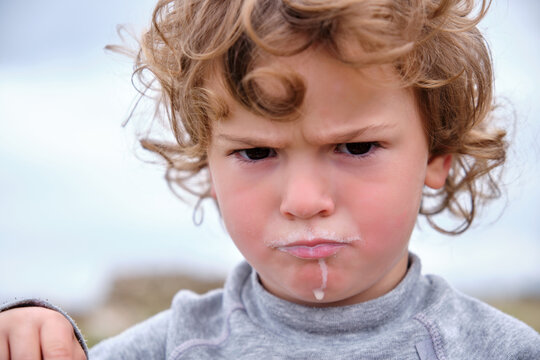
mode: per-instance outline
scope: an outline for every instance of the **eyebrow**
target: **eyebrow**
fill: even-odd
[[[320,136],[318,135],[314,136],[311,142],[325,144],[330,143],[334,144],[350,142],[351,141],[365,133],[375,133],[389,129],[395,128],[396,124],[379,124],[375,125],[370,125],[352,130],[328,132]],[[239,136],[225,133],[216,134],[216,139],[232,142],[251,147],[273,147],[278,148],[283,146],[287,143],[272,137],[260,136]]]
[[[325,143],[344,143],[349,142],[362,135],[366,133],[377,133],[386,130],[391,129],[396,127],[396,124],[385,123],[383,124],[370,125],[352,130],[340,131],[336,131],[332,132],[331,130],[324,134],[316,137],[316,142]]]
[[[228,134],[221,133],[215,136],[219,140],[223,140],[240,144],[244,146],[253,147],[281,147],[284,142],[282,141],[278,141],[269,137],[245,136],[239,136]]]

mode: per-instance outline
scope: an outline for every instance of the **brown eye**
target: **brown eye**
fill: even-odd
[[[374,142],[355,142],[351,143],[338,144],[336,151],[351,155],[365,155],[372,151],[375,144]]]
[[[242,157],[247,160],[253,161],[262,160],[266,158],[271,157],[275,155],[275,151],[273,149],[269,148],[261,147],[256,147],[258,148],[253,148],[241,150],[238,151],[238,154]]]

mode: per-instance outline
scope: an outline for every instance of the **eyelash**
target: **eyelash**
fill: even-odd
[[[240,161],[251,163],[255,163],[269,158],[274,157],[278,154],[276,152],[273,148],[263,147],[255,147],[253,148],[241,149],[235,150],[231,152],[231,155],[233,155]],[[254,151],[257,150],[259,151],[264,150],[264,151],[268,150],[269,154],[270,155],[259,159],[252,159],[248,157],[248,156],[244,154],[248,151]]]
[[[373,154],[377,149],[382,147],[379,142],[355,142],[351,143],[342,143],[335,146],[334,152],[337,153],[343,154],[347,156],[359,159],[364,159],[373,155]],[[253,147],[255,148],[239,149],[232,151],[230,155],[234,155],[239,161],[250,163],[254,163],[271,158],[277,156],[276,150],[272,148],[264,147]],[[350,149],[346,149],[348,145],[355,145],[370,146],[365,153],[356,154],[350,153]],[[268,151],[268,155],[262,157],[258,159],[253,159],[249,157],[246,153],[248,151]],[[343,145],[348,152],[339,150]]]
[[[382,148],[381,144],[378,142],[374,141],[372,142],[362,142],[344,143],[336,145],[334,152],[339,153],[355,158],[364,159],[373,155],[375,151],[376,151],[380,148]],[[367,144],[368,148],[367,151],[364,153],[357,154],[353,154],[348,152],[340,151],[337,149],[343,146],[346,148],[349,145],[359,145],[366,146]]]

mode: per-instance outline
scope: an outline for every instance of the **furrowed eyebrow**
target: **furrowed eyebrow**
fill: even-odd
[[[356,129],[344,131],[336,131],[332,132],[332,130],[320,136],[316,136],[316,142],[321,143],[345,143],[353,141],[360,136],[364,134],[377,133],[386,130],[390,129],[395,128],[396,124],[378,124],[376,125],[368,125],[368,126]]]
[[[316,134],[309,135],[309,141],[314,143],[327,144],[334,144],[350,142],[363,134],[376,133],[389,129],[394,128],[396,124],[378,124],[376,125],[368,125],[368,126],[356,129],[343,131],[333,131],[331,130],[320,135]],[[286,146],[288,142],[268,137],[246,136],[239,136],[225,133],[216,134],[216,140],[221,141],[230,142],[238,144],[239,146],[254,147],[267,147],[278,148]]]
[[[275,141],[274,139],[263,137],[250,137],[238,136],[227,134],[216,134],[216,140],[236,143],[242,146],[253,147],[281,147],[283,144],[283,142]]]

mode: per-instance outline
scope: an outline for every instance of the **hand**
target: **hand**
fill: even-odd
[[[63,315],[53,310],[39,307],[23,307],[9,310],[0,313],[0,360],[82,360],[86,359],[83,349],[75,337],[72,325]]]

